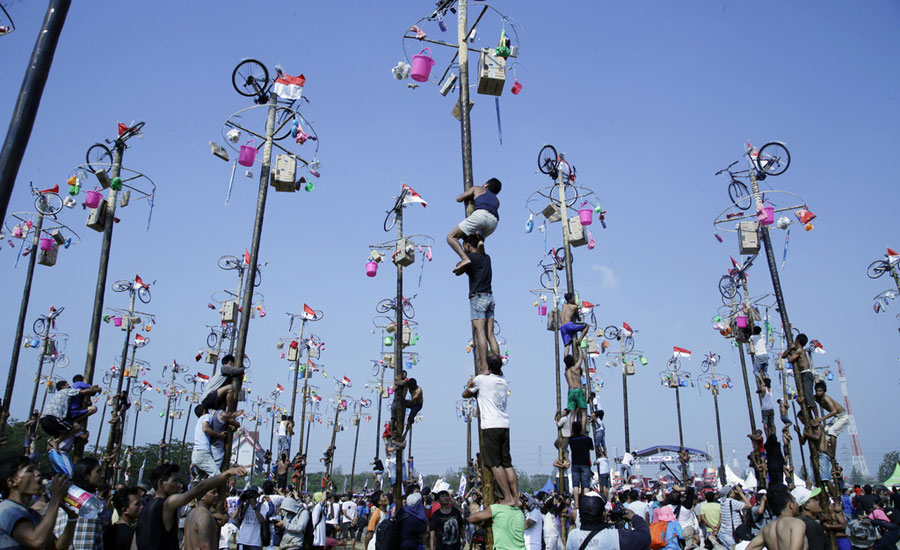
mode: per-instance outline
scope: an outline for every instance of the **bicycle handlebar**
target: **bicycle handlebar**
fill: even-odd
[[[727,167],[720,170],[715,173],[715,175],[719,175],[727,171],[732,167],[737,164],[738,164],[739,160],[736,160],[727,166]]]

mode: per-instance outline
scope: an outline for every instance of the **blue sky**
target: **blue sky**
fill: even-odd
[[[610,227],[593,227],[596,249],[575,251],[575,284],[584,299],[595,302],[600,325],[630,323],[651,363],[629,380],[633,445],[678,444],[673,395],[657,383],[673,344],[696,352],[684,366],[695,372],[706,349],[722,354],[721,371],[738,380],[739,366],[727,343],[709,325],[720,300],[715,285],[737,249],[733,236],[722,245],[713,238],[712,221],[728,204],[725,182],[712,174],[740,156],[743,142],[786,141],[793,157],[790,170],[766,184],[801,195],[818,217],[808,234],[795,223],[782,281],[792,322],[829,350],[819,363],[842,359],[869,469],[900,441],[897,423],[884,421],[885,405],[897,394],[897,304],[876,316],[870,299],[890,284],[865,278],[865,267],[900,242],[889,194],[897,185],[892,159],[900,143],[900,79],[889,63],[898,56],[900,8],[893,2],[839,3],[655,2],[498,3],[495,7],[520,24],[520,95],[500,97],[504,144],[499,145],[493,97],[473,94],[473,158],[476,184],[496,175],[503,183],[500,229],[489,240],[502,336],[509,340],[513,462],[527,472],[549,471],[553,458],[553,342],[532,305],[544,243],[540,233],[524,234],[526,197],[548,182],[534,170],[540,146],[551,142],[577,166],[580,182],[598,192]],[[426,403],[412,450],[419,469],[435,473],[461,465],[465,455],[464,426],[453,406],[472,368],[465,282],[449,273],[456,259],[440,240],[463,215],[454,198],[462,189],[458,123],[449,115],[454,101],[429,84],[412,91],[389,72],[403,55],[402,31],[432,10],[432,2],[190,2],[174,5],[96,1],[72,4],[9,211],[29,207],[28,180],[44,187],[63,182],[91,144],[114,134],[116,121],[146,120],[145,135],[126,152],[125,165],[149,174],[159,187],[152,227],[145,232],[146,208],[135,204],[123,210],[113,240],[109,282],[138,274],[156,282],[149,310],[159,315],[150,344],[137,355],[153,364],[150,381],[157,382],[162,364],[175,358],[204,373],[207,365],[192,362],[216,316],[206,306],[213,291],[235,283],[215,265],[219,255],[240,254],[250,241],[258,181],[236,176],[230,207],[223,204],[231,167],[208,153],[208,140],[221,141],[221,126],[230,114],[251,104],[231,89],[230,72],[241,58],[254,57],[307,77],[305,114],[319,132],[322,174],[313,193],[269,194],[260,258],[268,262],[261,287],[268,315],[251,323],[248,347],[255,393],[267,393],[290,376],[274,345],[287,328],[286,311],[299,311],[304,301],[327,314],[313,329],[327,344],[322,360],[330,377],[351,376],[357,398],[381,347],[371,331],[375,303],[393,292],[393,277],[385,265],[375,280],[363,276],[368,244],[386,240],[381,219],[404,180],[430,203],[407,210],[406,227],[439,240],[418,287],[421,263],[407,271],[407,295],[415,294],[422,360],[413,373],[424,388]],[[83,245],[61,252],[57,267],[37,267],[28,324],[51,305],[66,306],[58,327],[72,335],[66,377],[82,371],[101,237],[83,225],[84,214],[78,208],[62,218],[82,235]],[[42,1],[10,4],[18,31],[0,39],[5,78],[0,84],[3,123],[7,122],[46,6]],[[711,395],[683,394],[686,445],[703,448],[716,440]],[[721,398],[726,455],[746,456],[747,420],[741,387]],[[7,290],[0,298],[8,353],[25,270],[7,246],[0,255]],[[622,449],[621,377],[602,367],[609,445]],[[24,350],[12,413],[24,414],[33,375],[34,351]],[[103,325],[98,366],[110,365],[122,347],[122,332]],[[142,415],[139,442],[158,439],[162,418]],[[353,441],[347,431],[338,436],[337,463],[349,470]],[[750,273],[750,287],[761,294],[772,288],[762,261]],[[359,457],[373,456],[375,422],[363,426]],[[323,450],[330,435],[316,425],[310,452]],[[487,16],[482,34],[492,44],[499,33],[498,21]],[[453,51],[434,49],[438,69],[445,67]],[[126,307],[125,297],[107,292],[107,306]],[[775,230],[772,238],[780,262],[784,235]],[[422,26],[431,37],[442,34],[433,22]],[[559,224],[547,244],[560,245]]]

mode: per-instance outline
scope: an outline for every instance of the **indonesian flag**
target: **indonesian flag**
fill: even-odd
[[[296,100],[300,98],[302,94],[302,90],[305,83],[305,77],[303,74],[296,76],[292,76],[282,73],[276,79],[272,90],[281,98],[291,100]]]
[[[139,346],[145,344],[147,340],[147,338],[146,338],[140,334],[136,334],[134,340],[135,345]]]
[[[733,257],[729,256],[730,259],[734,269],[739,271],[740,267],[739,265]]]
[[[427,207],[427,202],[416,192],[410,187],[404,183],[402,187],[406,192],[403,203],[404,205],[414,203],[419,203],[423,205],[423,207]]]
[[[812,345],[813,343],[813,349],[811,350],[815,353],[824,354],[826,353],[826,351],[822,345],[818,340],[813,340]]]
[[[285,389],[280,383],[276,385],[276,389],[279,393],[285,391]]]
[[[313,395],[313,399],[318,402],[320,402],[322,401],[322,397],[318,395]]]
[[[120,136],[128,130],[128,125],[124,123],[118,122],[117,125],[117,130],[118,134],[116,135]]]
[[[202,373],[199,373],[195,376],[199,379],[208,381],[211,378],[207,375]]]
[[[345,385],[345,386],[349,386],[351,384],[351,380],[346,376],[343,376],[342,380],[341,378],[341,383]]]
[[[581,311],[583,314],[587,314],[591,312],[593,307],[594,307],[594,304],[587,301],[582,301],[581,307]]]
[[[133,285],[135,289],[138,289],[142,287],[147,288],[150,286],[143,282],[140,276],[136,274],[135,279]]]
[[[675,346],[673,346],[673,357],[677,358],[680,357],[691,358],[691,351],[686,349]]]
[[[311,308],[311,307],[304,303],[303,312],[300,316],[304,319],[311,320],[316,318],[316,314],[315,310]]]
[[[633,332],[633,330],[628,323],[623,321],[623,331],[624,335],[626,338],[632,336]]]
[[[900,262],[900,253],[897,252],[889,248],[888,247],[887,252],[888,260],[890,264],[894,264],[898,262]]]
[[[250,265],[250,261],[251,261],[249,252],[246,248],[244,254],[243,258],[244,264],[249,265]]]
[[[371,403],[372,402],[364,398],[361,398],[360,401],[361,404],[366,407],[370,405]]]
[[[148,388],[152,388],[153,387],[151,383],[143,379],[142,384]]]

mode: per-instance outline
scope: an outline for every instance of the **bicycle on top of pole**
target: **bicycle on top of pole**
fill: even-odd
[[[245,97],[255,97],[254,102],[258,105],[263,105],[268,102],[277,78],[285,76],[280,67],[276,65],[276,79],[270,79],[268,70],[263,63],[255,59],[244,59],[235,68],[232,75],[232,83],[236,92]],[[296,137],[301,145],[308,140],[317,142],[318,138],[306,119],[301,116],[306,127],[310,129],[310,133],[306,133],[296,118],[295,107],[300,100],[309,102],[309,99],[302,95],[296,99],[284,99],[282,95],[278,97],[279,106],[276,113],[276,123],[273,137],[274,141],[280,141],[289,136]]]
[[[742,180],[749,179],[752,170],[755,174],[757,180],[763,180],[768,176],[775,176],[783,174],[790,165],[790,153],[783,142],[774,141],[767,143],[758,149],[748,141],[745,147],[744,157],[748,160],[749,168],[745,170],[732,170],[739,160],[716,172],[715,176],[727,174],[729,180],[728,189],[729,197],[734,205],[743,210],[749,209],[753,205],[752,195],[746,183]]]
[[[105,144],[101,143],[96,143],[89,147],[86,153],[86,165],[93,173],[113,166],[113,158],[111,150],[106,144],[110,145],[115,149],[120,146],[127,148],[126,142],[131,138],[140,134],[145,122],[142,121],[130,127],[120,123],[119,126],[119,135],[114,139],[105,139]]]

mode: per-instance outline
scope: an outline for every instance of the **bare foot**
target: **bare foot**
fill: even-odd
[[[453,273],[458,276],[462,275],[471,263],[470,259],[466,258],[465,260],[461,260],[456,266],[453,270]]]
[[[58,438],[51,438],[50,440],[49,438],[47,443],[50,448],[55,451],[59,452],[59,444],[60,442]]]

